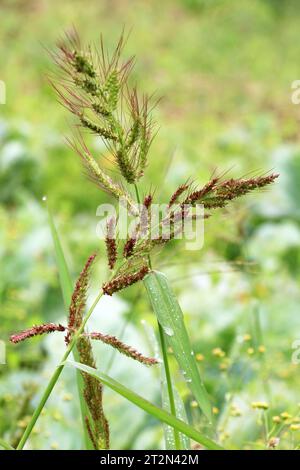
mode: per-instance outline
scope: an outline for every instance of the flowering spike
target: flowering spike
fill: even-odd
[[[132,237],[126,241],[126,242],[124,246],[123,252],[123,256],[126,258],[132,257],[134,249],[136,243],[136,239]]]
[[[65,338],[66,343],[68,344],[70,340],[71,335],[71,331],[75,330],[81,325],[83,312],[86,302],[86,297],[89,279],[91,268],[97,254],[95,253],[89,257],[75,285],[74,291],[72,295],[71,302],[69,307],[68,332]]]
[[[170,199],[168,206],[170,207],[177,202],[180,196],[189,188],[189,184],[181,184],[173,194]]]
[[[106,247],[107,253],[108,264],[110,269],[113,269],[115,265],[117,258],[117,246],[115,236],[115,228],[116,222],[114,217],[111,217],[107,222],[107,232],[105,240]]]
[[[154,358],[150,358],[143,355],[131,346],[127,345],[118,339],[114,336],[104,334],[96,332],[93,332],[88,335],[92,340],[99,340],[106,344],[109,344],[123,354],[146,365],[153,365],[159,362]]]
[[[67,37],[66,41],[59,43],[57,54],[52,54],[56,63],[63,73],[60,83],[52,84],[61,101],[79,120],[81,125],[103,138],[121,173],[128,183],[133,184],[142,176],[147,162],[147,155],[153,138],[152,133],[153,126],[149,109],[149,100],[145,95],[139,100],[136,88],[128,89],[128,76],[132,68],[133,58],[122,64],[119,59],[124,45],[124,36],[122,35],[114,52],[110,57],[105,50],[101,39],[101,54],[94,53],[91,48],[82,48],[78,37]]]
[[[211,209],[224,207],[232,200],[242,196],[252,191],[266,186],[274,182],[274,180],[280,175],[276,174],[272,174],[265,177],[262,176],[254,178],[244,179],[231,179],[222,181],[218,178],[214,178],[210,181],[201,189],[193,192],[188,196],[184,202],[184,204],[193,204],[197,202],[203,204],[205,208]]]
[[[60,332],[65,331],[66,328],[63,325],[59,324],[50,323],[46,323],[46,324],[39,325],[35,325],[18,333],[14,334],[10,336],[10,341],[15,344],[35,336],[40,335],[46,334],[58,331]]]
[[[150,209],[149,208],[151,205],[153,200],[153,196],[150,194],[146,196],[145,197],[143,202],[143,206],[144,205],[146,209]]]
[[[125,288],[143,279],[149,271],[149,267],[144,264],[138,271],[134,273],[122,274],[105,283],[102,287],[104,294],[112,296],[112,294]]]
[[[108,423],[104,414],[102,402],[103,388],[101,383],[94,377],[82,371],[82,375],[84,383],[84,389],[83,391],[85,400],[87,404],[93,424],[93,429],[90,422],[91,421],[86,422],[87,430],[91,438],[93,445],[97,450],[102,449],[109,449],[109,428]],[[93,368],[96,368],[90,341],[88,337],[82,335],[77,342],[77,347],[81,363]]]
[[[110,140],[115,141],[117,140],[117,136],[110,130],[97,124],[96,124],[88,118],[86,116],[82,115],[80,118],[80,120],[83,126],[87,128],[97,135],[101,136],[102,138]]]

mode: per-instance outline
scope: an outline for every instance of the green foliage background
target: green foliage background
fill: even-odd
[[[161,128],[152,149],[149,167],[142,187],[145,194],[152,187],[164,202],[178,184],[190,176],[204,184],[215,168],[234,177],[265,172],[271,169],[282,174],[273,188],[240,201],[206,222],[204,247],[198,252],[185,251],[182,243],[174,242],[154,260],[155,267],[168,275],[180,301],[213,404],[218,408],[217,418],[223,445],[230,448],[262,448],[266,446],[265,427],[260,413],[251,408],[252,401],[267,401],[270,405],[266,420],[272,429],[272,417],[286,411],[298,422],[299,404],[299,365],[292,364],[293,342],[300,338],[299,294],[300,246],[299,208],[300,198],[299,128],[300,108],[291,102],[291,83],[299,77],[300,42],[299,37],[300,6],[296,0],[163,0],[89,0],[1,0],[0,60],[0,79],[6,83],[7,103],[0,106],[0,339],[6,342],[13,331],[46,321],[63,321],[65,315],[45,209],[41,199],[46,193],[52,207],[74,279],[92,250],[99,249],[100,253],[92,291],[96,291],[107,273],[103,243],[96,238],[96,207],[109,199],[84,178],[78,159],[66,145],[63,137],[70,134],[71,117],[59,104],[47,81],[54,68],[47,51],[68,28],[75,25],[84,41],[97,43],[102,32],[109,48],[113,47],[123,27],[131,31],[126,50],[127,55],[135,54],[137,63],[133,77],[143,91],[164,96],[155,114]],[[64,348],[62,338],[53,336],[17,346],[7,345],[7,365],[0,365],[0,435],[13,443],[17,441],[48,377]],[[155,349],[153,337],[154,318],[140,285],[102,303],[93,316],[93,328],[118,335],[127,323],[123,339],[146,352]],[[67,370],[28,444],[34,448],[80,448],[79,415],[73,371]],[[163,430],[161,425],[111,392],[105,391],[105,403],[111,424],[113,448],[163,448]],[[110,348],[97,346],[98,366],[152,401],[160,403],[159,371],[145,369],[126,358],[112,357]],[[201,428],[200,415],[174,364],[174,372],[190,421]],[[288,424],[280,433],[280,448],[296,448],[300,442],[300,431],[291,431]],[[212,352],[218,346],[226,355],[219,358]],[[97,142],[91,142],[99,152],[103,150]],[[266,353],[258,352],[263,344]],[[280,425],[273,433],[279,436]]]

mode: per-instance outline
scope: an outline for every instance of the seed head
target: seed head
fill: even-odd
[[[153,365],[159,362],[154,358],[150,358],[143,355],[132,347],[127,345],[118,339],[114,336],[109,335],[105,335],[101,333],[94,332],[87,335],[93,340],[99,340],[106,344],[110,345],[116,349],[121,353],[133,359],[146,365]]]
[[[13,343],[18,343],[34,336],[46,334],[58,331],[60,332],[65,331],[66,328],[60,324],[48,323],[40,325],[35,325],[30,328],[29,328],[18,333],[10,336],[10,341]]]
[[[126,258],[128,258],[132,256],[134,249],[134,247],[136,243],[136,239],[131,237],[126,242],[124,246],[123,252],[123,256]]]
[[[117,258],[117,245],[115,235],[116,222],[114,217],[111,217],[107,222],[107,232],[105,240],[106,247],[107,253],[108,264],[110,269],[113,269],[115,265]]]
[[[69,309],[68,328],[68,332],[65,338],[66,344],[68,344],[70,340],[72,332],[81,326],[82,321],[83,311],[85,307],[88,286],[91,268],[96,256],[96,253],[93,253],[88,259],[85,265],[76,282],[75,287],[73,292]]]
[[[110,281],[102,285],[102,287],[104,294],[112,296],[110,295],[125,288],[143,279],[149,271],[149,266],[144,265],[137,271],[133,273],[123,274],[117,276]]]
[[[174,204],[178,202],[179,197],[188,189],[190,185],[188,184],[181,184],[173,194],[170,199],[168,206],[170,207]]]
[[[153,197],[150,193],[149,195],[145,196],[143,203],[143,204],[147,210],[148,208],[149,210],[149,206],[150,207],[152,203]]]
[[[263,176],[255,178],[243,179],[232,179],[221,181],[220,178],[214,178],[210,181],[200,190],[194,191],[186,199],[185,203],[193,204],[197,202],[203,204],[205,208],[212,209],[225,207],[230,201],[246,194],[256,189],[262,188],[272,183],[280,175],[276,174],[271,174],[271,175],[264,177]]]

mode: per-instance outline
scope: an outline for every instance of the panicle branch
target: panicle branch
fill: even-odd
[[[116,221],[114,217],[112,217],[108,219],[107,224],[107,228],[105,241],[107,253],[108,264],[110,269],[113,269],[115,265],[117,258],[117,254],[116,231]]]
[[[114,336],[104,334],[96,332],[93,332],[88,335],[92,340],[99,340],[104,343],[110,345],[121,353],[133,359],[146,365],[153,365],[158,363],[158,360],[154,358],[150,358],[143,355],[132,347],[124,343]]]
[[[184,202],[184,204],[194,204],[197,202],[203,204],[205,208],[211,209],[224,207],[232,200],[245,195],[253,190],[262,188],[274,182],[279,175],[277,174],[272,174],[267,176],[260,176],[255,178],[241,179],[229,179],[222,181],[218,178],[214,178],[207,183],[202,189],[193,192],[188,196]]]
[[[103,284],[102,288],[105,295],[110,295],[110,296],[114,293],[123,289],[143,279],[149,271],[149,267],[147,265],[143,265],[138,271],[131,273],[124,273],[116,276],[111,280]]]
[[[90,273],[94,261],[96,257],[96,253],[94,253],[87,260],[85,265],[76,282],[69,309],[68,328],[68,332],[65,339],[67,345],[69,343],[73,331],[80,327],[83,317],[83,313],[86,303],[86,299]]]
[[[65,331],[66,328],[60,324],[48,323],[44,323],[46,324],[39,325],[35,325],[18,333],[14,334],[10,336],[10,341],[15,344],[23,341],[29,338],[40,335],[47,334],[58,331],[61,332]]]

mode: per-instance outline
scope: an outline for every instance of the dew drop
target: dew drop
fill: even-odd
[[[168,327],[163,327],[163,329],[166,335],[171,336],[175,335],[174,334],[174,332],[172,328]]]

